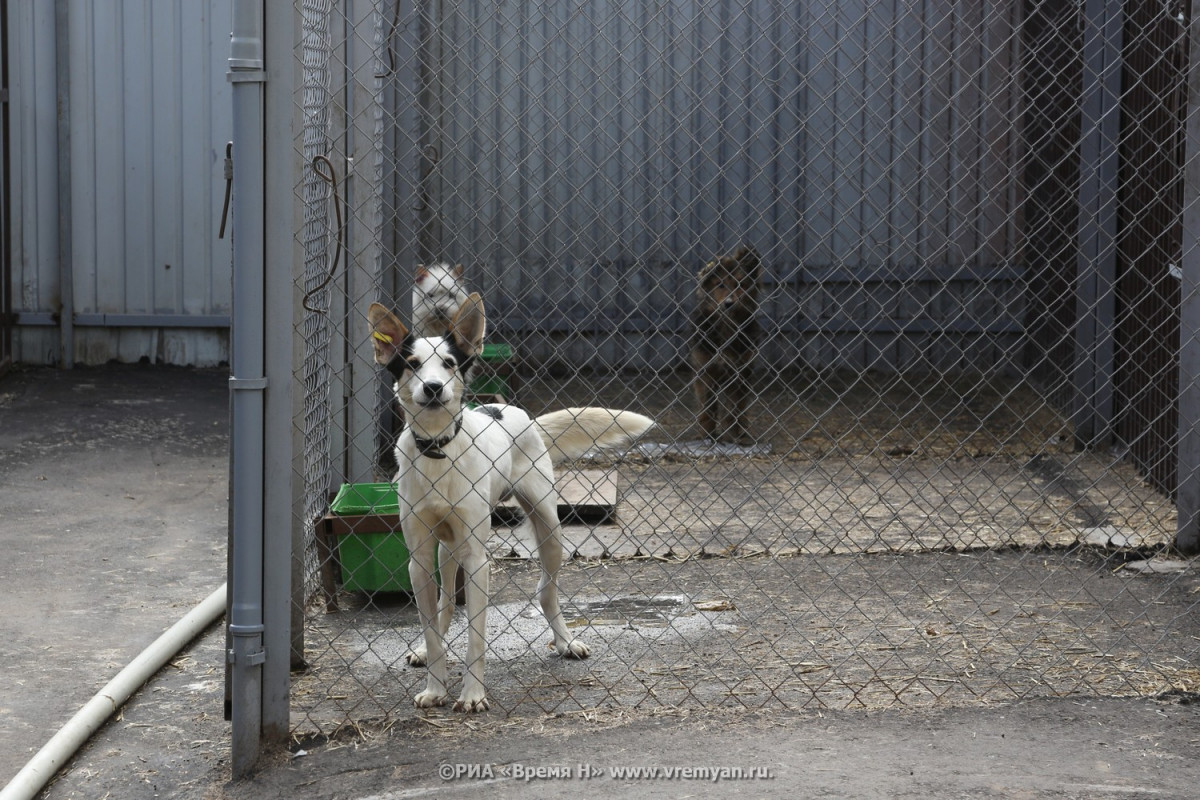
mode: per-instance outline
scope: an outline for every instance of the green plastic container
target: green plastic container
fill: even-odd
[[[514,351],[511,345],[504,343],[484,344],[480,359],[486,365],[484,372],[475,378],[470,387],[470,394],[480,397],[497,395],[507,398],[512,397],[508,376],[498,368],[512,359]]]
[[[412,587],[408,568],[409,554],[402,533],[385,527],[378,530],[368,530],[369,524],[378,520],[367,519],[356,525],[354,533],[338,535],[338,556],[341,566],[343,588],[354,591],[393,591],[412,592]],[[395,486],[389,483],[368,483],[364,484],[343,484],[330,506],[331,512],[342,516],[395,515],[399,512]]]
[[[511,345],[504,343],[492,343],[488,344],[484,344],[480,358],[487,363],[502,363],[510,360],[513,356],[513,349]]]
[[[395,485],[391,483],[362,483],[360,484],[343,484],[331,504],[330,511],[338,515],[398,514],[398,499]]]

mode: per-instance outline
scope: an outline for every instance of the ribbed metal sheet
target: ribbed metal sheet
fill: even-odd
[[[429,174],[420,190],[426,216],[416,224],[414,252],[473,265],[472,280],[501,312],[547,320],[563,315],[579,327],[662,325],[662,310],[687,306],[699,264],[744,242],[760,249],[775,286],[792,285],[812,268],[871,270],[879,280],[928,268],[975,271],[1006,268],[1018,261],[1018,5],[1006,3],[748,2],[657,2],[531,3],[504,0],[483,4],[438,4],[418,49],[418,101],[422,110],[413,152],[398,154],[398,164],[423,163]]]
[[[10,3],[8,40],[10,72],[10,167],[13,311],[57,311],[59,306],[58,247],[57,137],[55,21],[54,3]],[[13,341],[14,360],[40,364],[52,360],[58,337],[56,329],[18,328]]]
[[[224,144],[231,136],[231,107],[225,64],[228,54],[230,4],[226,1],[100,0],[68,3],[70,159],[70,240],[74,310],[86,320],[101,315],[227,316],[230,310],[230,244],[217,238],[223,193]],[[57,125],[55,110],[55,36],[53,3],[15,5],[13,40],[18,41],[16,101],[33,112],[14,139],[21,176],[12,204],[23,232],[15,261],[19,277],[18,312],[60,311],[62,298],[58,264]],[[228,358],[227,330],[110,329],[81,325],[76,332],[76,360],[87,363],[144,358],[172,363],[214,364]],[[20,340],[31,345],[18,353],[18,360],[44,362],[52,332],[20,330]]]

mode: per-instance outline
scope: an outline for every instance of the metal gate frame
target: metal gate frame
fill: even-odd
[[[1200,552],[1200,0],[1192,0],[1188,22],[1189,50],[1188,91],[1184,153],[1184,181],[1182,219],[1182,259],[1180,285],[1180,318],[1178,374],[1178,396],[1177,487],[1178,529],[1175,546],[1183,553],[1193,555]]]

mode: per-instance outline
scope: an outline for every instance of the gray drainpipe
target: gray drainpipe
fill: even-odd
[[[231,325],[231,497],[229,646],[227,654],[230,668],[233,778],[244,777],[252,770],[260,752],[262,733],[263,664],[267,656],[263,646],[263,562],[264,394],[267,382],[264,373],[264,197],[264,113],[263,12],[261,0],[233,0],[232,33],[228,77],[232,83],[233,137],[232,231],[233,283]]]

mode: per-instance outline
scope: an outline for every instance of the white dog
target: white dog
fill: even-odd
[[[453,315],[467,299],[464,277],[464,269],[461,264],[452,266],[443,262],[428,266],[418,265],[412,292],[413,334],[420,337],[442,336],[447,332]]]
[[[594,448],[623,446],[655,425],[651,419],[632,412],[593,408],[572,408],[532,418],[515,407],[501,404],[469,409],[462,402],[472,366],[482,349],[486,323],[482,298],[475,292],[461,305],[442,337],[416,338],[386,308],[376,302],[369,310],[375,357],[396,379],[395,391],[408,422],[397,443],[399,515],[410,558],[410,573],[426,644],[409,655],[410,664],[428,664],[427,687],[414,698],[420,709],[446,704],[448,673],[444,640],[453,616],[456,574],[460,564],[465,574],[468,621],[467,673],[455,709],[472,713],[489,708],[484,687],[485,628],[490,565],[485,547],[490,531],[491,510],[505,497],[513,495],[533,523],[541,566],[538,598],[560,656],[583,659],[590,653],[586,645],[570,636],[558,603],[556,576],[563,560],[552,461],[578,457]],[[442,581],[440,600],[434,576],[436,554]]]

